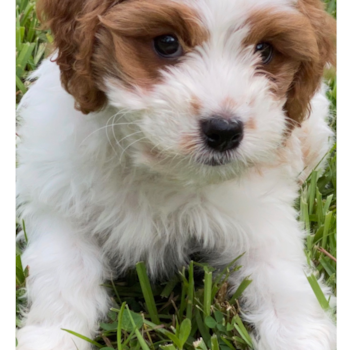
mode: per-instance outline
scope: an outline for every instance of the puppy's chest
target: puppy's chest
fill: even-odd
[[[195,254],[197,259],[203,259],[207,256],[212,256],[214,251],[222,250],[228,242],[234,242],[236,234],[236,217],[232,212],[228,213],[224,209],[227,204],[209,200],[200,193],[186,195],[182,194],[170,196],[161,202],[159,198],[154,201],[153,205],[147,204],[130,207],[125,203],[122,212],[118,214],[118,218],[103,246],[115,259],[115,264],[122,269],[132,267],[139,261],[145,261],[150,266],[157,266],[168,271],[185,263]]]
[[[150,268],[168,270],[173,266],[178,266],[186,263],[191,255],[196,254],[201,258],[209,256],[215,260],[214,252],[219,252],[221,256],[227,254],[231,257],[244,251],[253,237],[253,227],[259,218],[266,222],[266,215],[273,212],[275,206],[281,203],[280,196],[290,195],[286,186],[270,179],[266,184],[261,177],[254,181],[230,182],[223,184],[210,186],[200,190],[165,190],[161,192],[159,188],[146,193],[136,192],[117,202],[121,204],[113,214],[103,215],[113,221],[105,221],[109,225],[107,238],[104,242],[103,246],[115,260],[117,266],[122,269],[133,267],[138,261],[146,261]]]
[[[183,266],[188,264],[190,260],[209,262],[214,259],[219,252],[223,250],[224,242],[228,241],[225,236],[228,231],[224,226],[220,227],[216,222],[212,220],[210,213],[204,208],[200,206],[191,208],[184,206],[166,216],[164,212],[154,215],[153,218],[144,216],[131,222],[127,225],[122,224],[120,227],[125,227],[124,231],[115,228],[105,246],[113,257],[114,265],[119,273],[134,267],[140,260],[145,262],[151,275],[156,278],[166,275],[168,276],[177,271]],[[234,232],[231,231],[231,243],[234,244]]]

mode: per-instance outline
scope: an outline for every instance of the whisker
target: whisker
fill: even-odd
[[[118,146],[122,149],[123,149],[123,148],[119,142],[115,134],[115,129],[116,128],[112,127],[112,131],[114,139]],[[116,115],[113,119],[112,125],[113,124],[114,124],[118,123],[121,118],[125,116],[125,114],[121,114],[123,115],[119,118],[118,119],[116,123],[115,123],[114,119],[115,121]]]
[[[115,124],[109,124],[109,121],[117,116],[121,113],[124,113],[128,111],[124,110],[120,110],[115,114],[113,115],[107,120],[106,125],[93,131],[87,136],[82,141],[80,145],[80,146],[90,137],[97,132],[105,129]],[[125,114],[122,114],[118,120],[119,121],[123,116],[124,118]]]
[[[92,132],[87,136],[83,139],[79,146],[79,147],[82,146],[83,143],[90,137],[97,132],[102,130],[106,128],[107,126],[108,128],[108,125],[106,125],[102,127],[97,129]],[[107,120],[107,124],[108,124],[109,120],[114,117],[114,115],[112,116]]]
[[[143,137],[141,138],[136,140],[127,146],[123,151],[120,156],[120,159],[122,159],[122,157],[127,150],[128,149],[134,144],[144,139],[147,139],[147,137]]]
[[[119,154],[118,153],[116,149],[114,147],[110,139],[108,132],[108,127],[105,128],[105,133],[108,140],[109,144],[113,150],[115,155]],[[114,134],[114,138],[118,145],[119,146],[122,148],[122,147],[116,139],[115,135]],[[114,116],[112,120],[115,120],[113,119],[117,117],[115,116]],[[113,131],[115,130],[113,129],[112,129]],[[113,158],[114,157],[110,158],[113,159]],[[108,121],[110,120],[109,118]],[[108,126],[107,124],[106,126]]]
[[[118,141],[121,142],[134,135],[141,133],[144,133],[142,132],[144,131],[141,130],[137,131],[131,134],[129,134],[124,137],[120,140]]]

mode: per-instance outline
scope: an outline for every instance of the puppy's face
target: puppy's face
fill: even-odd
[[[113,121],[123,137],[122,147],[132,156],[134,166],[144,166],[153,171],[166,173],[174,177],[195,180],[203,177],[211,179],[235,176],[248,167],[269,163],[283,144],[291,128],[298,125],[307,115],[310,100],[319,86],[325,64],[333,61],[334,23],[324,11],[319,0],[176,0],[76,1],[73,6],[66,0],[50,5],[51,1],[40,0],[39,11],[44,13],[55,35],[56,45],[59,50],[58,63],[61,67],[62,80],[66,88],[76,99],[78,108],[86,113],[102,108],[107,102],[121,111]]]

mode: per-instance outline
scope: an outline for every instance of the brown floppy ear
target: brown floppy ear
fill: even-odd
[[[38,17],[46,27],[50,28],[54,36],[54,47],[59,52],[56,60],[61,70],[61,81],[66,90],[76,99],[75,108],[86,114],[93,111],[101,109],[104,105],[106,101],[106,96],[97,86],[97,82],[91,62],[91,57],[93,53],[95,38],[95,34],[99,23],[98,16],[105,12],[111,5],[117,2],[112,0],[38,0],[36,5]]]
[[[313,29],[318,48],[318,54],[308,61],[301,62],[300,66],[294,77],[287,96],[287,101],[285,105],[285,109],[289,118],[299,123],[310,114],[310,101],[314,94],[320,86],[322,79],[324,69],[327,63],[335,65],[336,61],[336,21],[324,10],[324,3],[320,0],[299,0],[298,5],[299,10],[304,16],[308,18]]]

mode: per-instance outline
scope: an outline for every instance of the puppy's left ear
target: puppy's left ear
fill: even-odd
[[[301,63],[299,69],[295,75],[293,82],[289,90],[285,107],[286,112],[289,118],[299,123],[310,115],[310,101],[321,85],[324,69],[327,64],[336,65],[336,21],[325,10],[323,1],[319,0],[299,0],[297,5],[299,10],[309,21],[313,29],[313,33],[318,49],[318,54],[313,56],[307,61]]]

